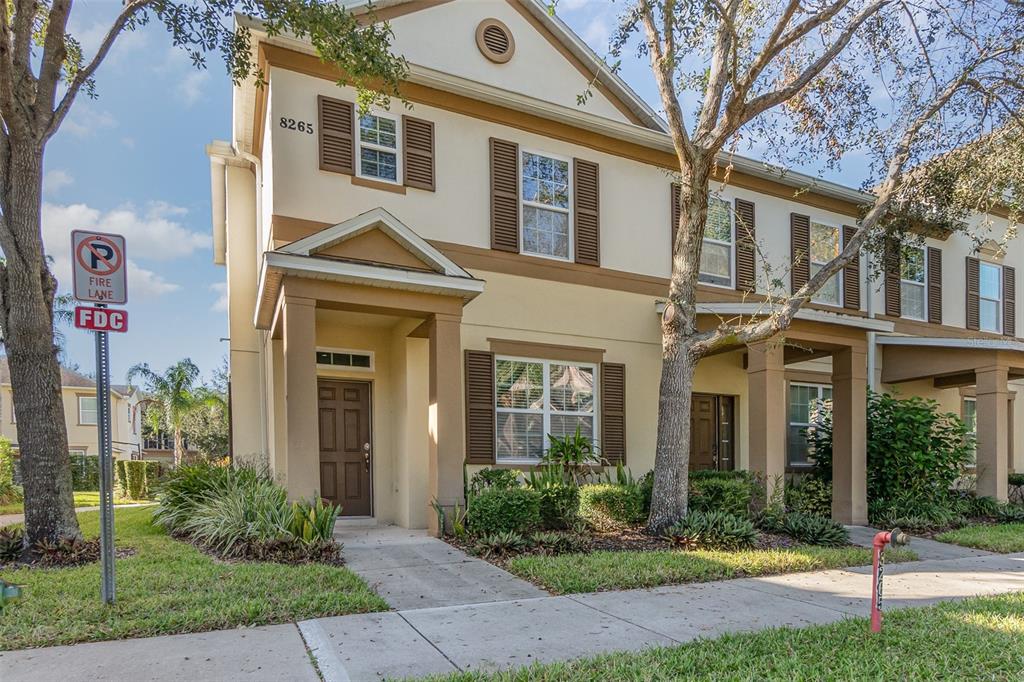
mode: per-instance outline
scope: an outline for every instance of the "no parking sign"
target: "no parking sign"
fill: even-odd
[[[111,304],[125,304],[127,300],[125,238],[119,235],[76,230],[72,234],[73,288],[75,298],[80,301]]]

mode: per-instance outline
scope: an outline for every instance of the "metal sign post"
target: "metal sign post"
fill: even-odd
[[[75,327],[92,330],[95,336],[96,364],[97,420],[99,460],[101,564],[102,573],[101,596],[104,603],[113,604],[115,600],[115,566],[112,437],[111,428],[109,331],[122,332],[127,331],[127,314],[121,310],[107,310],[106,303],[127,303],[126,253],[124,237],[116,235],[77,230],[72,232],[72,252],[74,295],[77,300],[96,303],[95,307],[77,307],[75,313]]]

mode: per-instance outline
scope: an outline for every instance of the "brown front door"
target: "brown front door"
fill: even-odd
[[[365,382],[320,380],[318,384],[319,408],[321,496],[335,504],[340,504],[342,516],[372,516],[371,489],[372,446],[370,428],[370,384]]]
[[[689,470],[728,470],[734,468],[733,441],[734,397],[723,395],[693,394],[692,398],[691,417],[691,441]]]

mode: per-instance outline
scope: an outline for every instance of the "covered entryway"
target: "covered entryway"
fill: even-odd
[[[731,470],[735,467],[734,446],[734,423],[735,401],[734,396],[696,393],[692,395],[691,425],[690,470]]]
[[[325,380],[321,378],[318,383],[318,411],[320,442],[320,483],[321,497],[341,507],[341,516],[372,516],[371,456],[372,450],[370,384],[366,382]]]

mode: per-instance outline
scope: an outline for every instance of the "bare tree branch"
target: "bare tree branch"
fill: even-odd
[[[728,6],[724,7],[716,3],[721,15],[716,34],[710,67],[710,78],[705,91],[705,95],[694,134],[695,140],[699,140],[712,130],[720,112],[725,91],[732,69],[726,67],[732,53],[735,34],[735,20],[739,5],[739,0],[729,0]]]
[[[652,6],[648,0],[641,0],[638,7],[646,33],[652,67],[669,123],[670,134],[680,163],[691,163],[695,156],[695,151],[687,132],[680,105],[675,89],[674,78],[674,55],[665,53],[668,46],[674,46],[674,39],[666,37],[666,46],[663,47],[660,32],[655,23]],[[666,4],[665,23],[670,34],[674,33],[670,10],[674,4],[674,0],[669,0]]]
[[[67,56],[66,30],[71,8],[71,0],[53,0],[47,17],[46,32],[43,42],[43,52],[40,60],[39,75],[36,86],[36,130],[44,130],[49,122],[58,86]]]

